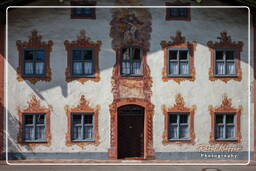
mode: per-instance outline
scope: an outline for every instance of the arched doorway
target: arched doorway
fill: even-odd
[[[120,159],[139,158],[143,158],[144,156],[144,107],[143,107],[136,105],[126,105],[118,108],[118,158]]]

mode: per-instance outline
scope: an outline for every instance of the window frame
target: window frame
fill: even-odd
[[[51,137],[50,120],[52,107],[49,105],[46,107],[41,105],[40,100],[34,95],[32,95],[32,98],[28,101],[27,102],[28,106],[26,108],[22,108],[18,107],[18,115],[19,121],[18,123],[19,127],[17,139],[17,142],[22,145],[26,145],[31,147],[32,148],[36,146],[41,145],[49,147],[51,144]],[[35,141],[25,140],[24,124],[24,114],[29,115],[45,114],[45,140],[41,141],[42,140]]]
[[[191,77],[190,64],[190,53],[188,48],[167,48],[168,64],[167,68],[168,72],[168,77]],[[178,63],[178,72],[180,73],[176,74],[170,74],[170,62],[171,64],[170,55],[170,51],[178,51],[177,56],[177,60],[174,61]],[[183,62],[187,62],[188,64],[188,69],[189,73],[187,74],[181,74],[180,66],[180,62],[181,63]],[[179,51],[180,51],[184,50],[182,51],[186,50],[187,52],[187,59],[186,61],[182,61],[180,60]]]
[[[160,42],[161,48],[162,46],[164,61],[164,63],[162,71],[162,80],[165,82],[172,80],[178,83],[188,80],[189,81],[195,81],[195,73],[196,75],[194,60],[195,62],[195,58],[194,56],[197,44],[196,40],[191,43],[187,41],[186,43],[186,38],[184,37],[180,31],[177,31],[175,37],[170,36],[171,40],[172,41],[166,41],[164,40]],[[189,75],[174,75],[174,76],[169,74],[169,49],[186,49],[188,50],[189,70]]]
[[[120,57],[120,75],[123,77],[139,77],[143,76],[143,50],[141,47],[137,46],[127,46],[120,48],[120,50],[121,51],[120,54],[121,54]],[[133,71],[133,65],[130,64],[133,64],[132,56],[129,55],[130,72],[130,74],[123,74],[122,71],[123,55],[122,51],[125,49],[128,48],[138,48],[140,51],[140,74],[131,74],[131,71]],[[130,53],[130,50],[129,51]]]
[[[65,48],[67,52],[67,56],[66,61],[67,59],[67,65],[65,73],[67,83],[68,82],[70,82],[76,80],[83,84],[85,82],[90,80],[95,82],[99,82],[100,80],[100,75],[99,60],[99,56],[100,48],[102,43],[98,40],[99,41],[94,42],[90,40],[90,37],[86,36],[86,34],[85,30],[81,30],[80,33],[81,34],[77,36],[77,40],[73,41],[65,40],[64,42]],[[73,55],[73,49],[93,49],[93,75],[80,75],[82,76],[77,75],[73,76],[73,65],[72,67],[73,59],[72,61]]]
[[[23,113],[22,116],[23,121],[22,124],[23,122],[22,129],[23,141],[26,142],[47,142],[47,138],[46,131],[47,127],[46,124],[47,126],[46,119],[46,113]],[[33,134],[34,134],[32,138],[32,140],[27,140],[25,135],[26,133],[25,128],[27,127],[25,123],[25,117],[28,116],[33,116],[33,121],[32,125],[29,125],[30,127],[32,126],[33,128]],[[38,126],[44,126],[44,135],[45,139],[36,139],[36,127]],[[44,117],[44,124],[36,124],[36,119],[38,115],[43,115]]]
[[[171,141],[187,141],[191,140],[190,135],[190,121],[189,112],[168,112],[168,140]],[[171,115],[175,115],[177,116],[177,120],[175,124],[177,126],[178,138],[170,138],[170,132],[169,132],[171,128],[170,128],[172,124],[171,122],[170,124],[170,119]],[[184,125],[188,126],[188,138],[180,138],[180,126],[181,126]],[[187,117],[187,122],[186,124],[182,123],[180,123],[180,116],[182,115],[186,115]]]
[[[220,32],[220,36],[217,37],[219,41],[214,42],[212,41],[208,41],[207,44],[208,48],[209,46],[210,54],[210,62],[209,75],[209,79],[210,81],[214,81],[219,80],[224,82],[227,83],[227,82],[232,80],[237,81],[241,81],[242,79],[242,71],[240,63],[241,57],[241,55],[240,57],[242,51],[243,43],[242,41],[234,41],[230,38],[232,37],[228,35],[227,32]],[[215,61],[216,56],[215,53],[215,49],[230,49],[234,51],[235,61],[235,70],[236,74],[234,75],[216,75],[216,65]]]
[[[169,107],[165,105],[162,105],[162,110],[164,117],[164,128],[162,144],[165,145],[176,143],[177,144],[193,144],[195,140],[196,136],[195,137],[194,122],[194,118],[196,107],[196,105],[192,105],[191,107],[186,106],[183,98],[181,94],[177,94],[175,98],[175,102],[176,102],[173,106]],[[170,116],[169,118],[169,113],[177,113],[175,114],[183,113],[188,115],[188,138],[184,139],[170,139],[169,136],[169,122]]]
[[[44,48],[23,48],[23,55],[22,62],[23,60],[22,67],[23,68],[22,75],[24,77],[45,77],[46,75],[46,58],[45,60],[46,56],[45,58],[46,53]],[[25,52],[28,51],[32,51],[34,55],[35,53],[35,51],[39,51],[40,50],[44,51],[44,61],[43,59],[44,65],[44,73],[42,74],[35,74],[35,69],[36,69],[35,65],[37,61],[37,59],[36,61],[33,57],[33,62],[32,60],[33,66],[33,74],[25,74],[25,62],[26,64],[25,56]]]
[[[28,41],[24,41],[18,40],[17,39],[16,44],[18,51],[19,59],[19,63],[17,69],[17,80],[21,82],[22,81],[28,80],[29,81],[33,84],[35,84],[39,81],[51,81],[51,77],[50,58],[50,54],[52,50],[53,42],[54,41],[50,40],[47,42],[41,41],[42,37],[42,36],[38,34],[37,30],[33,30],[32,32],[31,30],[31,34]],[[29,75],[25,74],[25,50],[30,50],[28,49],[34,50],[39,49],[44,50],[44,75],[38,74]]]
[[[92,8],[91,7],[92,11],[91,15],[76,15],[75,11],[74,9],[76,8],[71,8],[71,12],[70,10],[71,14],[71,19],[96,19],[96,8]],[[88,7],[87,6],[96,6],[96,1],[86,1],[78,0],[80,1],[75,0],[71,0],[70,3],[71,6],[85,6],[87,7],[82,7],[85,8],[90,8]]]
[[[95,77],[95,53],[96,49],[94,48],[72,48],[71,51],[71,76],[75,78],[79,78],[79,77],[81,78],[86,77],[90,78],[91,76],[91,78]],[[74,74],[73,67],[74,62],[73,55],[73,51],[75,50],[79,50],[83,53],[81,55],[83,56],[85,50],[92,50],[92,60],[76,60],[81,62],[83,63],[82,68],[83,74]],[[92,74],[85,74],[84,71],[84,63],[87,61],[91,61],[92,63]]]
[[[70,130],[71,135],[70,135],[72,143],[73,142],[93,142],[95,137],[94,136],[94,131],[95,133],[94,129],[95,125],[94,127],[94,113],[90,112],[71,112],[71,120],[70,118],[71,124],[71,132]],[[73,119],[74,115],[81,115],[81,124],[79,124],[82,128],[82,133],[83,139],[74,139],[74,129],[75,125],[74,127]],[[92,134],[92,138],[88,139],[85,138],[84,127],[89,126],[85,124],[84,123],[84,119],[85,115],[89,115],[92,116],[92,124],[89,125],[90,126],[92,125],[92,129],[93,133]]]
[[[232,48],[215,48],[214,51],[214,76],[217,77],[237,77],[237,62],[236,49]],[[226,52],[228,51],[232,51],[234,54],[234,60],[231,60],[234,62],[235,68],[235,74],[226,74],[227,72],[227,62],[228,62],[230,61],[226,60]],[[219,60],[219,61],[223,61],[225,66],[225,74],[221,75],[222,74],[217,74],[217,66],[216,51],[223,51],[223,53],[225,53],[223,56],[224,59],[223,60]]]
[[[66,112],[67,122],[66,142],[66,146],[71,146],[76,145],[82,147],[83,147],[90,144],[97,146],[100,144],[99,138],[100,140],[99,133],[98,117],[99,115],[100,105],[96,105],[95,107],[91,107],[89,104],[90,102],[86,99],[84,95],[83,94],[80,98],[80,102],[77,106],[71,107],[67,105],[65,105],[65,108],[64,108]],[[73,130],[72,121],[72,113],[77,113],[92,114],[93,112],[93,136],[92,140],[80,141],[82,140],[73,141],[72,128]]]
[[[219,112],[215,112],[214,115],[215,118],[214,119],[215,134],[214,137],[216,141],[231,141],[229,140],[233,141],[237,140],[236,133],[237,135],[236,130],[237,125],[236,120],[236,113],[226,112],[227,113]],[[226,135],[227,129],[225,128],[229,125],[228,124],[226,121],[227,115],[232,115],[234,116],[234,120],[233,122],[235,123],[231,124],[234,126],[235,134],[234,138],[226,138],[227,137]],[[217,115],[223,116],[223,123],[222,123],[224,127],[223,132],[224,132],[224,136],[225,138],[217,138],[217,126],[218,126],[216,122],[216,119]]]
[[[222,102],[220,105],[215,107],[211,105],[208,106],[209,113],[211,118],[211,126],[209,142],[211,144],[220,144],[218,143],[225,144],[239,144],[241,141],[242,136],[241,133],[241,113],[243,108],[241,104],[238,108],[232,106],[232,101],[225,93],[222,100]],[[216,115],[215,117],[216,112],[218,114],[224,114],[228,115],[231,114],[231,115],[235,114],[234,120],[235,126],[235,138],[229,139],[216,139],[216,124],[215,126],[216,120]]]
[[[172,3],[170,2],[166,2],[165,5],[167,6],[166,11],[166,15],[165,17],[166,21],[172,21],[170,20],[179,21],[191,21],[191,8],[183,8],[187,10],[187,16],[173,16],[169,15],[171,14],[171,9],[175,8],[173,7],[167,7],[170,6],[191,6],[191,4],[190,3],[176,2]]]

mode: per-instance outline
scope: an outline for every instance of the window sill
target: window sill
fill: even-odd
[[[239,76],[235,75],[214,75],[214,77],[219,78],[237,78]]]
[[[75,143],[86,142],[95,142],[95,140],[71,140],[71,143]]]
[[[172,142],[173,141],[191,141],[191,139],[168,139],[168,141]]]
[[[170,20],[177,21],[191,21],[191,18],[189,17],[175,17],[167,16],[166,19],[166,21],[172,21]]]
[[[192,78],[192,76],[190,75],[169,75],[166,77],[171,78]]]
[[[89,16],[81,16],[71,15],[71,19],[90,19],[95,20],[96,18],[96,16],[95,15]]]
[[[36,141],[31,141],[33,140],[29,141],[25,141],[24,139],[23,143],[47,143],[47,141],[46,140]]]
[[[96,78],[96,76],[94,75],[83,75],[79,76],[77,75],[73,75],[70,77],[75,79],[84,78]]]

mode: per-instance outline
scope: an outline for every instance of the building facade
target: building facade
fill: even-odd
[[[249,93],[253,78],[253,58],[248,53],[256,44],[248,44],[248,8],[106,8],[36,8],[12,8],[8,10],[8,29],[6,81],[6,114],[8,122],[8,149],[4,148],[9,161],[24,160],[50,160],[67,159],[87,161],[117,162],[121,159],[146,159],[145,162],[181,161],[186,162],[196,161],[239,162],[246,163],[248,159],[248,152],[255,149],[255,133],[248,134],[249,126],[248,122],[250,113],[253,114],[254,102],[253,95]],[[139,0],[121,1],[74,1],[52,2],[38,0],[27,4],[33,6],[54,5],[61,6],[76,5],[87,6],[151,6],[195,6],[199,4],[194,1],[160,1],[156,2]],[[203,1],[204,5],[227,5],[220,1]],[[249,137],[253,145],[248,149]],[[253,128],[253,115],[251,115],[251,127]]]

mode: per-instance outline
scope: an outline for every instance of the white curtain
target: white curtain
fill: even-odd
[[[140,61],[135,61],[137,62],[133,62],[133,70],[134,74],[140,74],[140,70],[141,66]]]
[[[86,126],[84,127],[85,131],[84,129],[85,135],[85,139],[92,139],[93,135],[93,126]]]
[[[224,62],[217,62],[216,65],[217,68],[216,69],[217,74],[220,75],[224,75],[225,73],[225,66]]]
[[[32,140],[33,138],[33,132],[34,134],[33,130],[33,126],[26,126],[25,129],[25,140]]]
[[[33,63],[31,62],[26,62],[25,65],[25,74],[33,74]]]
[[[45,126],[37,126],[36,129],[36,139],[40,140],[44,140],[45,138]]]
[[[80,62],[74,62],[73,65],[73,73],[76,74],[82,74],[82,63]]]
[[[171,75],[175,75],[179,74],[178,68],[179,70],[178,65],[178,63],[176,62],[170,62],[169,68],[170,72]]]
[[[189,67],[188,62],[184,62],[180,63],[181,74],[184,75],[188,75],[189,73]]]
[[[219,138],[224,138],[224,127],[222,125],[218,125],[217,128],[216,133],[216,137]]]
[[[235,73],[235,63],[233,62],[228,62],[227,65],[227,74],[234,75]]]
[[[76,140],[79,139],[81,140],[83,138],[82,133],[82,126],[75,126],[73,132],[74,137],[72,138]]]
[[[189,129],[188,125],[180,125],[180,133],[179,131],[180,135],[179,133],[180,137],[178,138],[188,138],[189,136]]]
[[[36,69],[35,70],[36,74],[43,74],[44,72],[44,63],[43,62],[39,62],[37,63],[36,64]]]
[[[84,65],[84,73],[87,74],[93,74],[92,71],[92,62],[85,62]]]
[[[130,74],[130,62],[122,62],[122,73],[125,74]]]
[[[229,138],[234,138],[235,136],[235,127],[232,125],[231,127],[230,125],[226,127],[227,131],[226,132],[226,137]]]
[[[172,139],[177,139],[178,137],[178,130],[177,125],[171,125],[169,128],[169,138]]]

